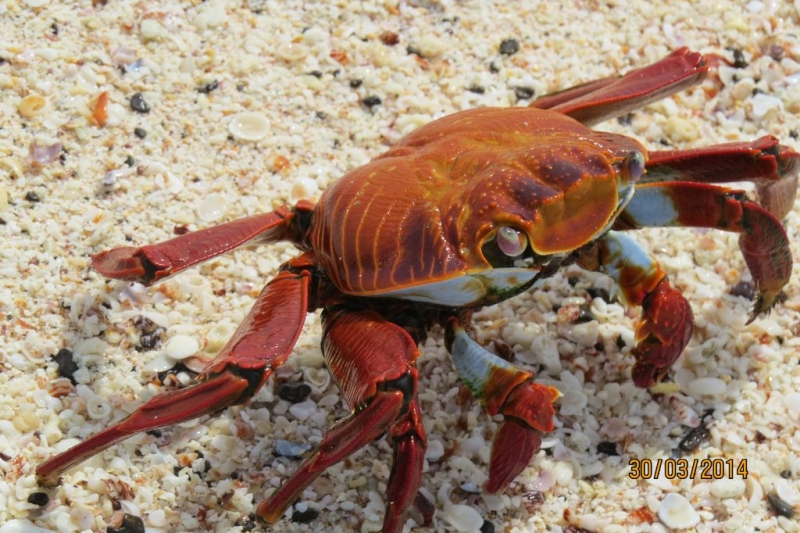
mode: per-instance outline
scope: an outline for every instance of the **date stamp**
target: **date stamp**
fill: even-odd
[[[678,480],[698,478],[702,480],[732,479],[736,474],[746,480],[748,473],[746,458],[736,463],[733,459],[711,458],[702,459],[668,458],[659,458],[657,459],[630,459],[629,464],[631,470],[628,476],[632,479],[652,479],[660,477],[663,473],[665,478]]]

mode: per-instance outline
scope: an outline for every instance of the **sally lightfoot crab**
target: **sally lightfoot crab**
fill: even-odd
[[[116,248],[92,256],[92,267],[104,276],[149,285],[240,246],[289,240],[303,253],[284,264],[263,290],[232,338],[190,387],[157,395],[122,421],[37,467],[42,484],[55,484],[66,469],[135,433],[177,423],[248,401],[290,354],[309,312],[322,310],[322,349],[328,368],[353,412],[333,426],[295,473],[256,510],[270,524],[280,519],[285,510],[320,473],[385,433],[395,453],[386,491],[385,532],[400,531],[420,486],[426,440],[418,399],[417,348],[431,326],[441,324],[457,373],[490,415],[504,416],[494,440],[486,491],[502,491],[528,464],[541,445],[542,434],[552,430],[557,389],[535,383],[533,374],[488,352],[474,340],[470,320],[473,311],[523,292],[570,262],[611,276],[625,305],[642,307],[631,378],[644,388],[665,375],[691,338],[694,323],[691,308],[663,271],[625,232],[642,227],[693,226],[738,232],[740,248],[758,290],[751,318],[769,310],[790,275],[792,262],[781,219],[795,201],[799,155],[772,137],[681,151],[648,151],[632,138],[588,129],[593,125],[698,83],[709,69],[703,56],[683,48],[654,64],[617,77],[595,81],[538,99],[529,108],[483,108],[453,114],[421,127],[375,160],[346,174],[323,194],[317,205],[306,202],[184,235],[156,245]],[[753,181],[759,198],[752,202],[741,192],[712,183]]]

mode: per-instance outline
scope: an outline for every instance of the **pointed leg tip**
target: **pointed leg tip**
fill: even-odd
[[[283,515],[286,507],[277,506],[270,497],[269,499],[260,503],[255,514],[264,522],[271,525],[279,521]]]
[[[46,488],[53,488],[57,486],[61,483],[61,475],[59,474],[55,475],[47,473],[43,474],[38,471],[41,466],[36,470],[36,479],[39,486]]]
[[[152,276],[147,271],[142,260],[137,254],[139,248],[133,247],[120,247],[100,252],[91,256],[91,268],[105,277],[115,279],[126,281],[136,281],[148,285],[152,280]]]
[[[749,325],[758,317],[769,313],[780,298],[780,292],[772,291],[760,291],[757,297],[752,310],[749,315],[746,324]]]

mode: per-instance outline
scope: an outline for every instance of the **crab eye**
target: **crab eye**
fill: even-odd
[[[622,170],[631,182],[635,182],[639,180],[645,171],[645,159],[643,154],[638,151],[632,151],[624,158],[622,165]]]
[[[527,247],[528,241],[527,236],[522,232],[507,226],[502,226],[497,231],[495,239],[499,250],[508,257],[516,257],[522,254]]]

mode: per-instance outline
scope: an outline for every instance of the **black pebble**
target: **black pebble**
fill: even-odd
[[[769,494],[767,498],[771,508],[775,511],[776,514],[789,518],[792,518],[794,514],[794,508],[788,503],[783,500],[775,494]]]
[[[123,518],[122,523],[118,529],[110,526],[107,527],[107,533],[145,533],[145,527],[142,518],[131,515],[126,513]]]
[[[525,87],[516,87],[514,89],[515,95],[518,100],[525,100],[530,99],[534,96],[535,92],[533,88]]]
[[[49,497],[46,493],[42,492],[34,492],[29,495],[27,501],[32,504],[41,507],[45,506],[49,501]]]
[[[134,111],[145,114],[150,112],[151,108],[144,98],[142,94],[137,92],[131,97],[130,102],[130,106]]]
[[[74,373],[77,372],[79,368],[73,358],[73,352],[68,349],[64,348],[60,350],[52,357],[58,366],[58,375],[69,379],[73,385],[78,385],[74,378]]]
[[[314,520],[319,516],[319,512],[316,509],[309,508],[303,512],[297,511],[293,511],[291,521],[297,523],[306,523],[310,522]]]
[[[197,91],[200,93],[207,94],[219,88],[219,84],[217,80],[214,80],[198,88]]]
[[[379,105],[383,102],[382,101],[379,97],[375,96],[366,96],[362,101],[363,104],[368,107],[371,108],[375,106]]]
[[[602,453],[611,456],[618,456],[619,454],[617,444],[613,442],[608,441],[604,441],[597,444],[597,449],[598,453]]]
[[[500,43],[499,50],[501,54],[510,56],[514,54],[519,51],[519,42],[515,39],[505,39]]]
[[[282,399],[294,404],[304,401],[309,396],[312,391],[311,387],[305,383],[282,383],[278,389],[278,396]]]

